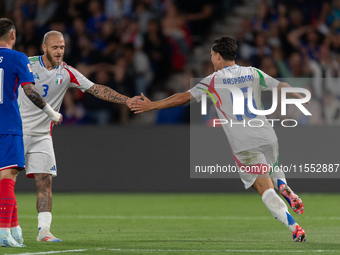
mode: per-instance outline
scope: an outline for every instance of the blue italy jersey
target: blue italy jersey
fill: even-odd
[[[28,58],[24,53],[18,52],[5,47],[0,47],[0,134],[22,135],[22,123],[19,111],[18,103],[17,99],[18,95],[18,86],[24,86],[30,83],[34,83],[34,79],[33,75]]]

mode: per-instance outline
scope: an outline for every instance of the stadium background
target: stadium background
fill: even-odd
[[[204,77],[214,71],[210,60],[210,49],[213,39],[225,34],[236,39],[239,46],[238,64],[255,66],[272,76],[288,80],[291,85],[310,89],[312,93],[311,107],[312,117],[306,118],[293,108],[289,109],[287,118],[298,119],[299,127],[288,132],[279,127],[275,128],[279,138],[281,159],[287,162],[298,157],[301,163],[308,163],[311,158],[319,157],[321,164],[330,157],[337,158],[338,146],[337,129],[340,122],[340,84],[338,80],[340,73],[340,1],[318,1],[296,0],[277,1],[189,0],[184,1],[146,0],[3,0],[0,4],[0,15],[14,20],[17,30],[17,40],[16,49],[30,56],[42,54],[41,45],[43,34],[51,29],[60,31],[65,35],[66,45],[65,62],[75,67],[94,82],[107,85],[121,93],[132,96],[143,92],[153,100],[160,99],[172,94],[189,90],[191,78]],[[125,107],[104,102],[78,90],[69,90],[65,97],[62,110],[64,121],[62,126],[54,128],[53,135],[59,175],[54,181],[54,191],[212,191],[244,192],[240,179],[189,179],[190,115],[187,106],[163,110],[135,116]],[[289,181],[296,191],[339,191],[337,180],[315,179],[293,179]],[[35,191],[34,181],[19,175],[16,191]],[[276,111],[271,118],[281,118]],[[233,164],[231,153],[225,153]],[[264,99],[265,106],[271,102]],[[208,118],[215,117],[212,111]]]

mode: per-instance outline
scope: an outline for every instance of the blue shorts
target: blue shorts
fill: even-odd
[[[20,171],[24,169],[25,167],[25,159],[24,150],[23,137],[20,135],[18,135],[0,134],[0,171],[3,170],[7,169],[14,168]]]

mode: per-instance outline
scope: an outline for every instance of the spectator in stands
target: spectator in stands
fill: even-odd
[[[208,0],[203,0],[187,1],[177,0],[173,1],[180,11],[184,13],[184,17],[187,23],[190,32],[193,36],[193,41],[197,44],[201,44],[205,40],[205,36],[209,33],[209,29],[211,25],[213,13],[213,3],[216,1]]]
[[[189,123],[190,121],[190,109],[189,105],[183,105],[183,106],[172,108],[162,109],[157,112],[156,123],[161,125],[168,124],[180,124]],[[197,75],[195,71],[191,69],[187,69],[184,73],[178,91],[175,91],[171,89],[166,90],[166,95],[171,95],[174,93],[179,93],[188,91],[191,87],[190,86],[190,79],[194,79],[195,77],[197,80]]]
[[[105,5],[104,3],[105,9],[105,15],[106,15],[108,19],[112,20],[119,21],[124,17],[132,17],[133,11],[133,0],[105,0]]]
[[[260,2],[259,2],[257,11],[255,16],[252,21],[252,26],[255,32],[265,31],[269,30],[270,18],[269,12],[269,8],[267,4],[263,1],[262,1]]]
[[[169,4],[166,11],[165,15],[162,20],[162,29],[167,38],[168,43],[171,49],[171,63],[173,71],[181,71],[184,69],[191,44],[192,43],[190,34],[186,26],[185,17],[181,14],[179,12],[177,8],[174,4]]]
[[[310,60],[310,67],[312,71],[313,76],[312,83],[313,89],[315,92],[314,96],[318,99],[322,99],[324,92],[329,91],[335,96],[340,96],[339,91],[340,93],[340,86],[339,82],[340,72],[340,66],[336,60],[331,59],[330,55],[330,51],[328,46],[324,44],[320,46],[320,52],[318,60]]]
[[[126,62],[128,72],[134,76],[134,80],[135,88],[133,89],[131,88],[130,94],[136,94],[140,95],[142,92],[146,94],[150,86],[153,75],[147,55],[139,48],[135,49],[134,44],[128,44],[124,46],[124,54],[123,56]]]
[[[46,25],[53,17],[58,6],[57,2],[54,0],[39,0],[38,3],[37,11],[36,16],[36,24],[38,27],[42,27]]]
[[[62,105],[61,112],[63,116],[63,121],[62,125],[76,125],[81,124],[84,118],[85,114],[85,109],[83,105],[78,101],[77,93],[78,93],[76,88],[70,88],[65,93]]]
[[[100,53],[94,46],[91,39],[90,40],[90,36],[83,34],[78,39],[78,45],[79,51],[80,49],[79,55],[74,55],[74,59],[76,59],[78,64],[80,62],[88,65],[95,64],[99,63],[100,62],[102,58]]]
[[[157,20],[149,20],[147,31],[144,35],[143,40],[143,50],[147,55],[150,61],[150,65],[152,70],[154,74],[153,85],[152,84],[153,90],[158,90],[164,88],[165,81],[169,74],[169,58],[170,60],[169,52],[169,48],[167,44],[166,39],[161,29]]]
[[[301,49],[300,50],[304,53],[302,54],[308,54],[309,59],[316,59],[318,58],[319,50],[319,35],[312,26],[305,26],[295,30],[288,34],[288,39],[291,44],[297,50]],[[302,40],[302,36],[304,36],[305,34],[306,40]]]
[[[88,6],[88,0],[71,0],[69,1],[68,10],[68,15],[73,19],[78,18],[82,18],[80,19],[85,20],[87,19],[89,15]]]
[[[309,61],[305,57],[303,60],[298,52],[294,52],[289,58],[287,62],[282,59],[276,59],[276,63],[278,67],[281,77],[286,78],[306,78],[304,79],[292,79],[289,81],[292,87],[305,87],[309,85],[310,79],[307,79],[311,76],[311,71],[309,65]]]
[[[97,35],[99,32],[101,27],[106,20],[106,17],[103,11],[103,7],[102,3],[98,0],[90,0],[90,2],[88,6],[88,9],[90,13],[90,15],[87,20],[86,26],[87,32],[88,32],[93,36]]]
[[[239,32],[236,36],[236,40],[239,48],[239,57],[244,60],[249,60],[250,57],[252,53],[252,49],[255,43],[255,39],[254,32],[251,21],[247,18],[243,19],[241,28]]]
[[[255,47],[253,48],[250,60],[252,62],[252,66],[259,68],[260,64],[263,57],[271,55],[271,50],[269,46],[267,44],[267,39],[265,34],[260,32],[259,31],[256,35],[255,40]]]
[[[82,101],[86,109],[85,121],[90,124],[103,125],[107,125],[110,123],[112,115],[111,110],[112,104],[106,101],[101,100],[92,95],[86,92]],[[98,68],[94,74],[94,78],[93,81],[97,84],[102,84],[107,86],[113,88],[113,83],[112,74],[105,68]]]
[[[150,20],[152,19],[154,15],[150,12],[149,7],[145,2],[139,2],[136,6],[136,19],[138,20],[140,32],[143,33],[145,33],[146,32],[149,21]]]
[[[340,124],[340,101],[330,92],[326,91],[323,96],[324,112],[324,116],[326,125],[331,126],[339,126]]]

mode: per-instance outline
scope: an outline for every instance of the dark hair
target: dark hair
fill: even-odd
[[[220,54],[224,60],[228,61],[226,60],[232,61],[236,59],[237,54],[237,50],[238,48],[236,43],[232,38],[223,36],[225,37],[220,37],[214,40],[212,47],[212,50],[215,52]]]
[[[9,31],[13,29],[15,30],[15,27],[13,21],[7,18],[1,18],[0,21],[0,39],[4,39],[4,35],[5,37]]]

